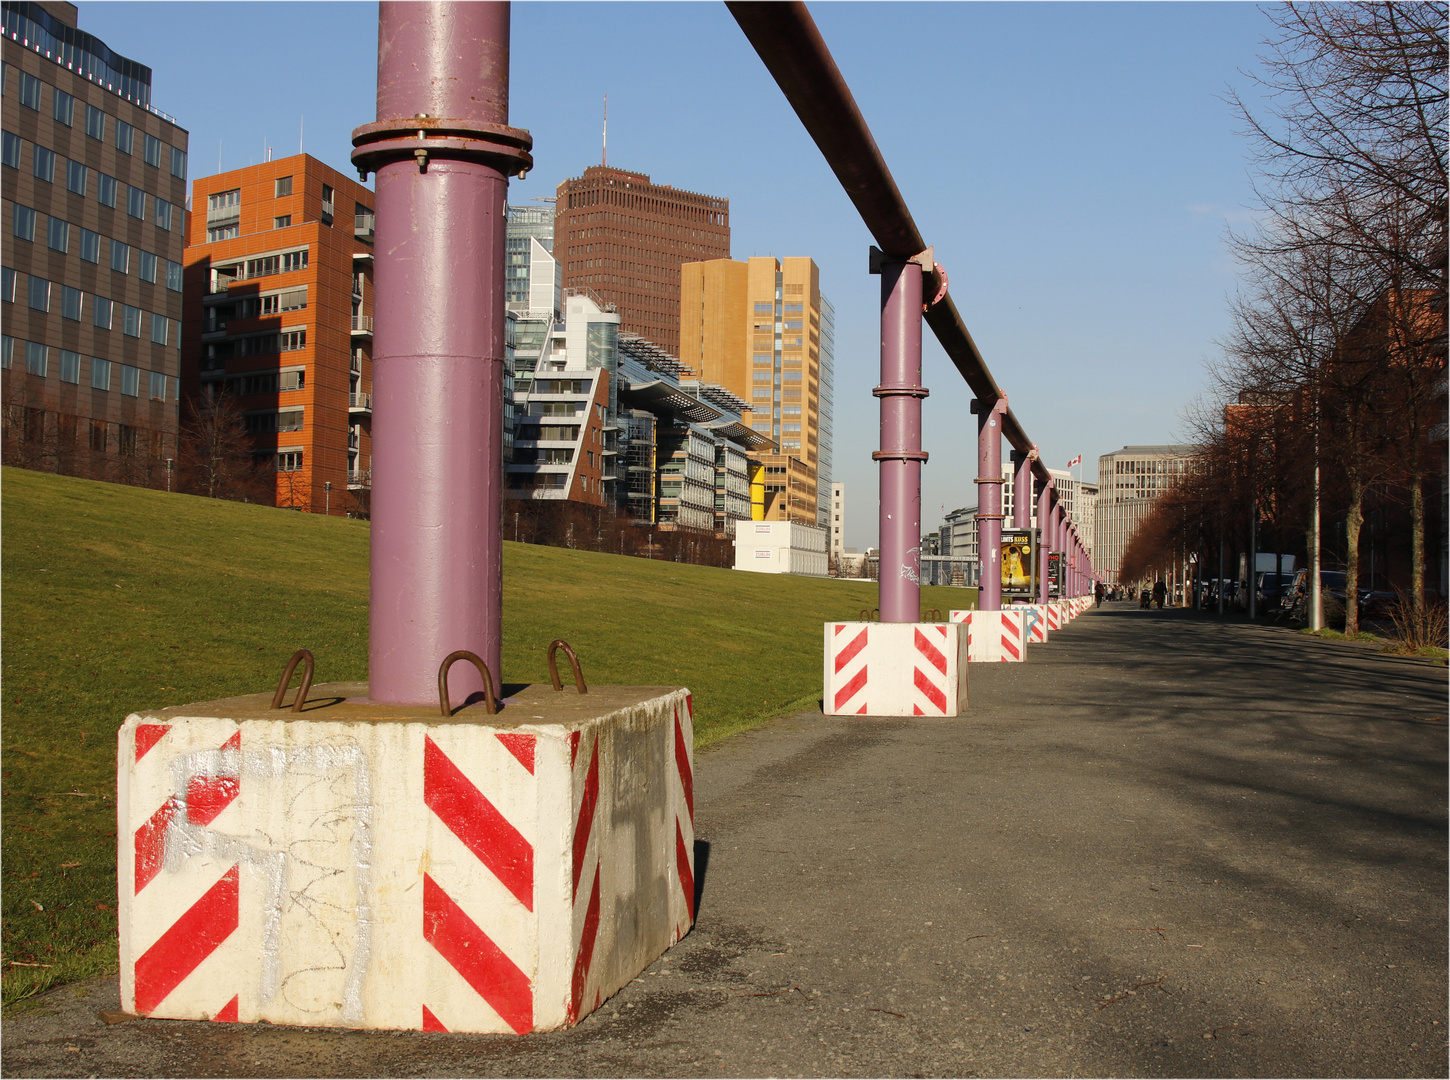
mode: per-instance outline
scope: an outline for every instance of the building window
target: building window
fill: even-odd
[[[62,285],[61,289],[62,295],[62,314],[63,318],[78,322],[81,318],[83,295],[81,290]]]
[[[153,343],[163,345],[167,344],[168,336],[168,325],[166,317],[161,314],[151,313],[151,339]]]
[[[0,300],[13,304],[17,274],[14,269],[6,267],[0,270]]]
[[[14,348],[14,338],[5,335],[0,337],[0,367],[8,371],[11,367],[13,362]]]
[[[103,110],[87,103],[86,108],[86,135],[97,140],[103,140],[105,115]]]
[[[116,118],[114,123],[115,135],[115,146],[117,150],[128,155],[133,152],[134,130],[131,125]]]
[[[140,188],[133,186],[128,186],[127,213],[138,220],[144,220],[145,204],[146,193]]]
[[[291,215],[282,215],[274,218],[274,228],[280,229],[290,227],[292,223],[292,219]]]
[[[112,327],[113,303],[110,299],[93,295],[92,301],[93,311],[93,326],[109,331]]]
[[[12,232],[15,237],[33,242],[36,218],[36,212],[30,208],[17,203],[13,206],[13,215]]]
[[[99,263],[100,237],[98,233],[82,228],[80,232],[80,257],[85,261],[92,263]]]
[[[290,196],[293,192],[293,177],[289,176],[277,178],[275,181],[275,197],[279,197]]]
[[[139,397],[139,368],[130,365],[120,364],[121,380],[120,391],[123,396]]]
[[[69,223],[52,215],[48,220],[48,246],[52,249],[64,253],[68,251],[69,237]]]
[[[117,183],[115,178],[105,174],[98,174],[98,200],[102,205],[112,208],[116,207]]]
[[[172,223],[172,204],[158,197],[154,199],[155,223],[159,229],[170,231]]]
[[[26,342],[26,369],[28,374],[44,378],[47,374],[48,362],[48,347],[43,344],[32,342]]]
[[[83,197],[86,193],[88,169],[82,164],[72,160],[67,160],[66,183],[68,190]]]
[[[331,186],[324,184],[322,188],[322,194],[321,217],[324,224],[331,225],[334,217],[334,192]]]
[[[141,308],[123,304],[123,335],[137,338],[141,337]]]
[[[108,425],[106,421],[100,420],[91,420],[89,427],[89,446],[92,451],[104,453],[107,447],[108,431]]]
[[[20,88],[20,100],[22,105],[35,111],[39,111],[41,102],[41,83],[39,79],[21,70],[19,74]]]
[[[111,380],[111,365],[109,361],[93,357],[91,361],[91,387],[96,390],[109,391]]]
[[[58,89],[53,89],[53,119],[67,126],[72,126],[73,122],[75,101],[72,95]]]
[[[128,273],[129,269],[130,246],[112,238],[110,242],[110,262],[112,270],[123,274]]]
[[[166,270],[166,289],[180,293],[183,289],[183,265],[179,263],[167,260],[165,264]]]
[[[165,401],[166,392],[166,376],[162,373],[153,371],[148,373],[149,377],[149,396],[151,400]]]
[[[18,169],[20,165],[22,141],[18,136],[8,131],[4,131],[0,139],[3,139],[3,152],[0,152],[0,160],[7,167]]]
[[[140,278],[149,283],[155,283],[157,275],[157,258],[155,254],[142,250],[138,254],[138,269]]]
[[[30,274],[28,281],[28,300],[30,309],[49,312],[50,296],[50,281]]]
[[[149,134],[143,134],[143,159],[147,165],[159,168],[162,160],[162,142],[154,136]]]
[[[55,159],[54,153],[46,148],[33,144],[33,173],[36,178],[48,183],[53,182]]]
[[[186,178],[187,154],[179,148],[172,146],[171,151],[170,171],[173,176],[183,180]]]
[[[302,470],[303,451],[290,451],[276,454],[276,472],[297,472]]]
[[[207,242],[210,243],[235,238],[239,236],[239,224],[234,222],[230,224],[218,227],[209,228],[207,234]]]
[[[124,424],[118,424],[118,454],[125,457],[133,456],[136,451],[136,427]],[[123,368],[123,394],[124,390],[124,366]]]
[[[80,353],[62,349],[59,353],[60,359],[60,368],[59,377],[61,382],[73,384],[78,384],[80,377]]]

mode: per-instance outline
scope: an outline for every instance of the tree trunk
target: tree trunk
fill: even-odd
[[[1349,505],[1346,520],[1346,534],[1347,554],[1346,563],[1345,636],[1351,636],[1359,632],[1359,611],[1358,596],[1360,537],[1364,519],[1363,510],[1364,485],[1356,474],[1349,476]]]
[[[1418,469],[1413,469],[1409,476],[1411,531],[1411,593],[1412,615],[1418,628],[1424,610],[1425,517],[1422,490],[1422,476]]]

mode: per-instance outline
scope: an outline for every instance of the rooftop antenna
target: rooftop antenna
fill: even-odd
[[[607,105],[608,97],[607,92],[604,95],[603,130],[603,136],[602,157],[601,162],[602,166],[607,166]]]
[[[299,119],[299,155],[304,154],[303,143],[305,116],[300,114]]]

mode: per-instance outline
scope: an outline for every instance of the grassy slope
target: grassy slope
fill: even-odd
[[[368,526],[364,523],[52,476],[3,468],[3,729],[3,995],[7,1003],[57,983],[115,969],[115,732],[130,711],[272,689],[290,652],[305,645],[317,655],[318,682],[366,678]],[[591,683],[686,685],[696,694],[697,746],[819,699],[822,622],[853,617],[876,602],[875,584],[771,576],[508,543],[505,547],[504,680],[546,679],[544,651],[554,636],[571,641]],[[926,588],[922,604],[943,610],[963,604],[963,590]]]

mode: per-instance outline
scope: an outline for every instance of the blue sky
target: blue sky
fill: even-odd
[[[1251,217],[1246,145],[1221,94],[1231,85],[1245,90],[1269,22],[1248,3],[836,3],[812,5],[813,14],[871,127],[922,232],[947,270],[957,306],[1022,423],[1053,468],[1082,453],[1086,479],[1095,476],[1097,457],[1123,445],[1180,441],[1182,411],[1203,385],[1203,364],[1225,332],[1235,269],[1224,244],[1226,227]],[[511,122],[533,132],[536,166],[527,180],[511,185],[510,202],[526,203],[599,161],[602,96],[609,94],[609,161],[667,184],[730,198],[733,257],[811,255],[837,313],[835,477],[847,483],[848,545],[874,545],[877,441],[878,283],[867,274],[868,233],[723,4],[515,3],[513,10]],[[80,26],[153,69],[153,103],[190,131],[192,178],[255,162],[297,151],[301,121],[306,151],[346,171],[352,128],[375,119],[376,5],[347,3],[82,3]],[[975,503],[975,428],[966,387],[929,334],[924,356],[925,404],[923,530],[939,525],[942,511]]]

